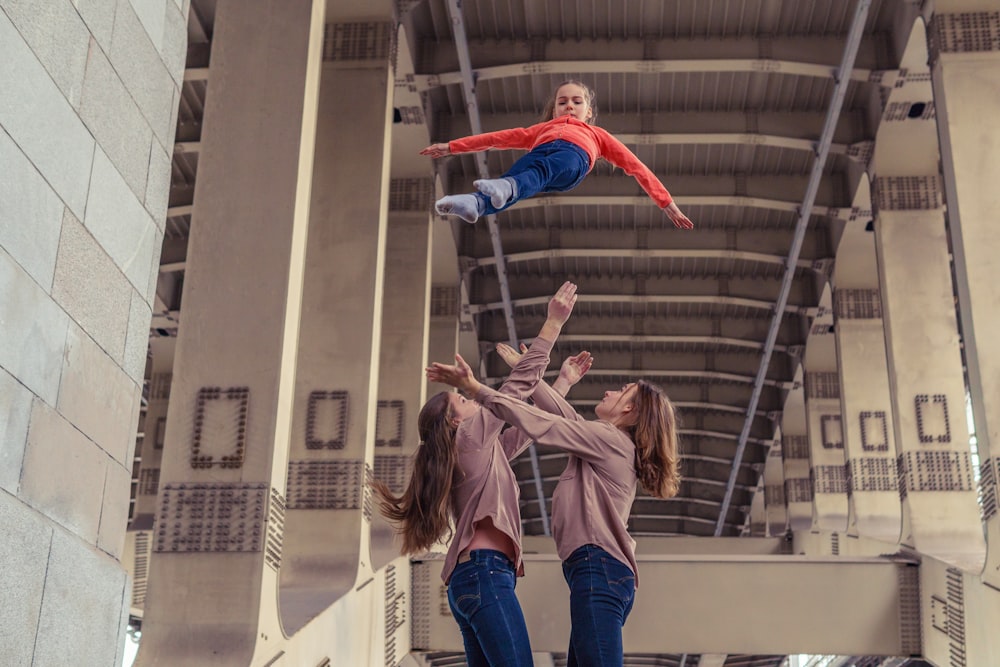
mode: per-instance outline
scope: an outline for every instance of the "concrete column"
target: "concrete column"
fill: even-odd
[[[836,286],[834,297],[837,349],[840,373],[842,432],[848,467],[849,499],[849,533],[893,543],[899,541],[901,516],[896,469],[892,410],[873,229],[868,229],[871,212],[869,181],[864,177],[855,200],[856,208],[864,210],[866,214],[847,224],[839,245],[834,279]]]
[[[1000,621],[1000,592],[994,587],[983,584],[983,577],[976,573],[971,573],[936,559],[924,557],[919,568],[920,624],[921,656],[933,665],[948,666],[964,664],[968,666],[1000,664],[1000,635],[995,631]]]
[[[0,522],[5,528],[0,564],[5,574],[0,599],[0,665],[120,664],[130,595],[123,563],[132,464],[152,302],[167,202],[174,124],[186,43],[186,4],[166,0],[143,3],[158,14],[157,30],[143,21],[130,2],[75,3],[70,0],[53,0],[44,3],[0,1],[0,262]]]
[[[176,341],[176,337],[152,337],[149,342],[152,355],[147,406],[143,427],[144,434],[136,497],[136,504],[130,530],[151,530],[157,509],[157,499],[166,433],[166,427],[170,393],[172,383]]]
[[[933,89],[944,171],[944,181],[969,384],[982,476],[983,509],[990,548],[983,578],[995,588],[1000,588],[1000,518],[997,487],[1000,477],[998,433],[1000,419],[1000,354],[994,342],[1000,319],[1000,289],[996,284],[1000,246],[996,237],[996,213],[1000,204],[1000,192],[996,185],[1000,176],[1000,157],[996,149],[996,119],[1000,113],[1000,89],[994,79],[1000,65],[1000,47],[995,38],[1000,22],[995,3],[981,2],[978,7],[941,1],[931,25]]]
[[[833,318],[831,292],[828,284],[821,298],[819,308],[807,341],[804,359],[805,375],[805,406],[809,439],[810,474],[813,484],[813,527],[820,530],[846,532],[848,507],[844,451],[840,405],[840,390],[835,341],[833,334]]]
[[[212,53],[211,91],[207,99],[184,290],[184,320],[179,329],[166,432],[143,633],[138,660],[139,665],[260,665],[275,658],[282,635],[277,606],[277,571],[281,565],[282,520],[304,262],[321,49],[324,1],[308,0],[219,1]]]
[[[395,37],[390,8],[371,4],[367,16],[376,16],[385,8],[384,19],[353,22],[342,13],[328,14],[325,32],[310,220],[296,378],[292,442],[287,471],[287,506],[280,580],[280,605],[283,629],[290,636],[351,589],[371,579],[370,529],[373,512],[370,486],[374,461],[388,204],[393,90],[392,47]]]
[[[789,528],[794,531],[811,529],[812,524],[812,510],[813,490],[810,478],[809,449],[809,440],[807,432],[804,390],[802,384],[802,371],[800,366],[796,374],[793,389],[789,391],[783,410],[781,428],[783,470],[785,496],[787,507]]]
[[[945,228],[940,202],[939,179],[933,175],[914,179],[881,177],[879,181],[880,211],[876,226],[893,404],[900,491],[903,498],[903,543],[927,554],[979,568],[984,548],[969,448],[969,434],[965,417],[965,391]],[[907,204],[894,198],[892,193],[912,180],[920,182],[937,206],[924,210],[891,208]]]
[[[893,412],[893,422],[902,509],[902,543],[937,558],[977,570],[981,567],[985,549],[973,475],[965,408],[965,386],[946,226],[934,107],[927,63],[926,38],[922,30],[915,29],[900,61],[908,76],[885,91],[885,110],[877,133],[873,161],[875,173],[873,197],[877,214],[874,225]]]
[[[427,350],[430,315],[431,240],[430,231],[431,179],[393,179],[390,194],[389,232],[387,244],[379,384],[379,394],[375,441],[374,476],[386,483],[397,493],[401,493],[409,478],[409,463],[419,444],[416,417],[425,400],[426,383],[423,371],[427,364]],[[374,569],[379,569],[399,556],[400,542],[394,538],[394,530],[378,512],[374,512],[372,526],[372,563]]]
[[[151,360],[147,406],[142,426],[144,436],[142,441],[133,516],[129,524],[124,563],[131,579],[131,603],[130,614],[138,618],[143,618],[144,603],[148,581],[148,568],[154,540],[154,519],[158,508],[157,501],[159,487],[176,341],[176,337],[152,337],[149,341]]]
[[[778,428],[775,439],[769,451],[764,467],[763,477],[764,485],[766,536],[777,536],[784,535],[788,527],[788,510],[785,497],[784,473],[782,463],[782,447],[781,432]]]

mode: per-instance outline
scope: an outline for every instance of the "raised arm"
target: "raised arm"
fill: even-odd
[[[694,226],[692,221],[683,214],[664,185],[650,169],[630,150],[621,142],[610,133],[602,132],[601,137],[601,156],[633,177],[650,197],[663,211],[677,228],[690,229]]]
[[[548,350],[558,337],[559,333],[571,314],[577,300],[577,286],[567,280],[549,301],[546,322],[545,320],[535,340],[545,341],[541,347],[547,348],[545,358],[548,359]],[[449,365],[435,362],[425,369],[428,379],[453,386],[473,396],[481,385],[474,376],[469,366],[460,355],[456,355],[456,365]],[[533,355],[525,354],[517,362],[512,371],[512,376],[519,373],[523,364],[535,359]],[[535,381],[541,377],[540,371]]]

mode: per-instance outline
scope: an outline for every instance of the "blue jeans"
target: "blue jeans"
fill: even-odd
[[[566,667],[621,667],[623,663],[622,629],[634,603],[635,579],[632,569],[596,545],[585,545],[575,550],[563,563],[563,572],[570,589],[571,634]]]
[[[525,620],[518,600],[514,594],[516,575],[513,563],[500,551],[481,549],[470,551],[470,561],[459,564],[452,573],[448,585],[449,605],[462,633],[468,667],[533,667],[533,660]]]
[[[480,215],[492,214],[510,207],[519,200],[528,198],[542,192],[564,192],[576,187],[590,171],[589,155],[583,149],[569,141],[558,139],[536,147],[516,161],[502,177],[511,177],[517,184],[517,195],[501,208],[493,207],[489,197],[480,193],[476,193],[485,205],[485,212]]]

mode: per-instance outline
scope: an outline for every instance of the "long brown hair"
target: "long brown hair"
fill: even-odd
[[[580,81],[572,79],[568,79],[563,81],[557,85],[553,91],[541,116],[541,121],[545,122],[553,119],[555,107],[556,94],[561,87],[565,85],[572,84],[578,86],[583,89],[586,98],[591,110],[591,117],[585,121],[589,124],[595,124],[597,116],[597,109],[595,95],[594,91],[584,83]]]
[[[654,384],[639,379],[632,400],[634,405],[635,423],[627,429],[636,446],[635,463],[639,479],[646,491],[657,498],[670,498],[678,493],[680,480],[677,428],[677,418],[673,405],[663,389]]]
[[[440,392],[427,401],[418,415],[418,429],[421,443],[414,457],[410,480],[402,495],[396,496],[382,481],[374,480],[372,486],[378,497],[379,510],[389,521],[395,524],[402,537],[402,554],[421,553],[446,536],[450,537],[451,531],[450,497],[456,472],[455,427],[448,392]]]

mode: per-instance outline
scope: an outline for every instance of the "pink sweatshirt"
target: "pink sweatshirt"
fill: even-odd
[[[519,509],[519,487],[509,462],[526,448],[531,441],[516,429],[509,429],[501,434],[506,421],[481,408],[476,414],[461,421],[456,434],[460,480],[452,490],[452,509],[455,520],[455,533],[447,553],[441,576],[446,584],[457,564],[458,556],[471,543],[476,522],[490,517],[495,527],[510,537],[515,549],[515,567],[519,576],[524,575],[521,554],[521,525]],[[528,352],[523,355],[497,393],[520,403],[531,394],[548,365],[552,342],[537,337]]]
[[[450,153],[476,152],[492,148],[507,149],[532,149],[539,145],[559,139],[571,142],[584,150],[589,156],[591,170],[598,158],[603,158],[632,176],[661,209],[671,204],[672,197],[665,187],[652,171],[635,156],[628,148],[612,135],[600,127],[588,124],[570,116],[563,116],[525,128],[515,128],[469,136],[449,142]]]
[[[539,382],[533,395],[535,407],[484,386],[475,397],[485,408],[515,426],[538,444],[551,446],[569,453],[569,459],[556,487],[552,502],[552,528],[558,554],[564,561],[579,547],[588,544],[599,546],[633,570],[638,588],[638,571],[635,559],[635,542],[627,530],[627,522],[637,489],[637,473],[635,467],[635,446],[627,434],[608,422],[584,420],[561,396],[544,382]]]

